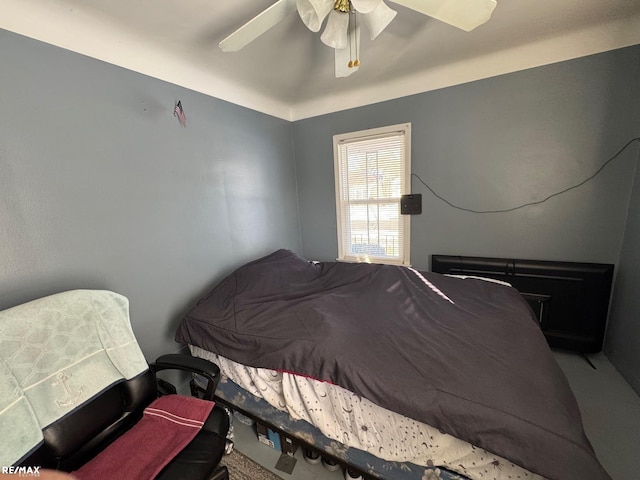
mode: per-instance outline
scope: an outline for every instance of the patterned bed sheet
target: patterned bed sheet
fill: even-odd
[[[222,400],[272,425],[371,476],[391,480],[495,480],[510,479],[539,480],[543,479],[504,459],[424,424],[385,409],[338,386],[301,376],[273,370],[248,367],[190,344],[191,354],[210,360],[220,366],[223,376],[217,392]]]

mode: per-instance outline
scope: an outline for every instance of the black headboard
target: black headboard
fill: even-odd
[[[538,318],[544,334],[550,346],[569,349],[585,353],[593,353],[601,350],[603,342],[609,306],[614,268],[613,264],[564,262],[440,255],[432,255],[431,268],[433,272],[462,275],[472,275],[492,278],[508,282],[519,291],[532,307]]]

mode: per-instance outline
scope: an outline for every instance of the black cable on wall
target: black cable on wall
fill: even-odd
[[[635,137],[630,140],[614,155],[605,162],[597,171],[587,178],[578,183],[548,196],[541,200],[525,203],[511,208],[494,210],[478,210],[462,207],[454,204],[434,191],[426,182],[421,179],[419,175],[412,173],[411,176],[415,178],[431,192],[434,196],[453,208],[464,211],[478,214],[497,213],[505,213],[514,211],[529,206],[538,205],[543,203],[554,197],[558,196],[580,187],[593,179],[597,176],[613,161],[618,157],[632,144],[637,141],[640,141],[640,137]]]

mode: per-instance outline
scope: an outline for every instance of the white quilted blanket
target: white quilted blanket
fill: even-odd
[[[128,298],[113,292],[94,290],[74,290],[49,296],[0,312],[0,436],[3,446],[0,450],[0,465],[13,465],[42,442],[42,429],[73,410],[109,386],[123,379],[130,379],[145,371],[148,366],[131,329]]]

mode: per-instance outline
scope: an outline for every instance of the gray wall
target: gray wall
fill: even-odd
[[[561,63],[296,122],[294,128],[303,248],[306,257],[323,260],[333,259],[337,255],[332,142],[334,134],[405,122],[412,122],[412,169],[439,194],[456,205],[483,210],[503,209],[542,199],[588,177],[640,131],[634,120],[640,98],[640,48],[635,47]],[[639,145],[633,144],[592,182],[539,205],[501,214],[475,214],[454,209],[436,198],[414,178],[413,192],[423,194],[423,214],[412,217],[411,258],[413,266],[427,269],[431,254],[454,254],[573,261],[617,262],[621,247]]]
[[[300,250],[300,243],[291,124],[207,96],[0,30],[0,102],[3,112],[0,116],[0,309],[52,293],[75,288],[111,289],[129,297],[133,328],[149,360],[161,353],[179,349],[173,338],[177,321],[199,296],[235,266],[280,247]],[[189,126],[184,130],[173,115],[174,101],[182,100]]]
[[[0,101],[4,112],[0,117],[0,309],[70,288],[108,288],[130,297],[133,327],[148,357],[178,348],[172,339],[177,321],[197,297],[238,264],[281,247],[299,251],[309,258],[329,260],[337,256],[331,136],[335,134],[409,121],[413,124],[413,170],[449,201],[472,209],[501,209],[540,199],[586,178],[640,131],[640,47],[634,47],[315,118],[290,123],[0,30]],[[412,219],[412,260],[415,267],[428,269],[430,254],[438,253],[617,263],[617,279],[606,346],[608,355],[640,392],[640,305],[634,290],[640,279],[640,179],[635,181],[638,147],[637,142],[604,170],[594,181],[545,203],[504,214],[475,214],[453,209],[437,199],[414,179],[412,191],[423,194],[423,214]],[[185,105],[189,126],[183,130],[172,114],[173,102],[179,98]]]
[[[588,57],[296,122],[294,128],[303,248],[305,257],[329,261],[337,256],[332,140],[334,134],[405,122],[412,122],[412,169],[439,194],[456,205],[478,210],[503,209],[542,199],[588,178],[631,139],[640,135],[640,46]],[[423,215],[412,216],[411,251],[412,265],[427,270],[431,254],[451,254],[555,260],[614,263],[618,268],[605,351],[620,371],[640,394],[640,302],[637,292],[640,279],[640,179],[636,179],[630,211],[629,207],[638,160],[639,143],[635,141],[591,182],[542,203],[507,213],[477,214],[457,210],[439,200],[414,178],[413,192],[423,194]]]
[[[618,267],[608,330],[606,340],[605,350],[610,359],[640,395],[640,295],[638,294],[640,286],[640,169],[637,170],[635,183],[623,246]]]

